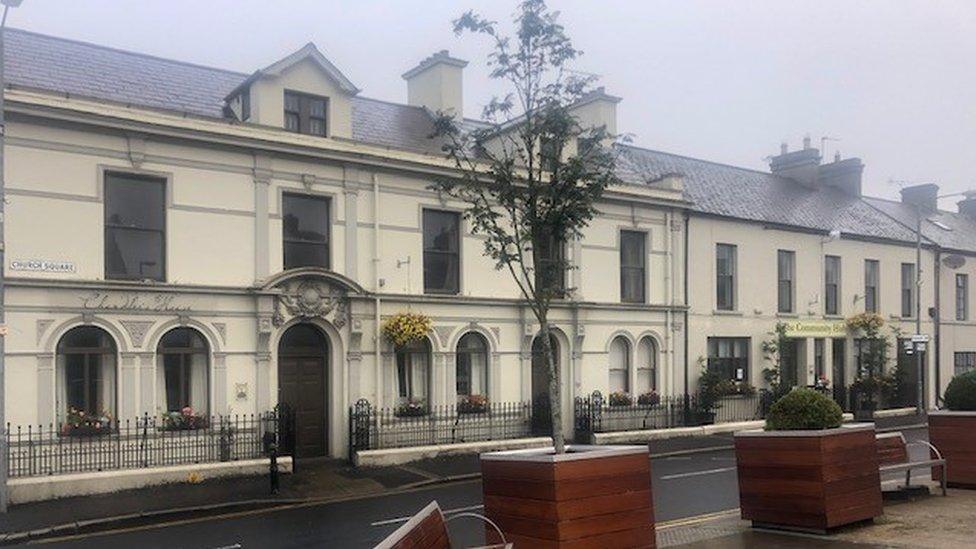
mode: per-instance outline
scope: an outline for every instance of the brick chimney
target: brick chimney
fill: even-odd
[[[975,221],[976,221],[976,190],[971,191],[966,191],[963,195],[965,198],[957,203],[958,207],[959,213]]]
[[[817,184],[818,167],[820,163],[820,154],[818,150],[810,146],[810,137],[805,137],[803,141],[803,149],[789,153],[786,143],[781,144],[781,154],[770,158],[770,169],[773,174],[793,179],[804,186],[815,188]]]
[[[804,137],[802,150],[789,152],[786,142],[781,145],[780,154],[770,159],[770,169],[773,174],[792,179],[811,189],[819,189],[825,187],[833,187],[853,196],[861,196],[863,164],[859,158],[841,159],[839,152],[835,154],[833,162],[821,165],[821,155],[819,150],[812,147],[810,137]]]
[[[936,211],[938,207],[938,196],[939,186],[930,183],[911,186],[900,189],[902,203],[912,205],[918,207],[922,210],[932,212]]]
[[[425,107],[432,111],[450,113],[459,118],[463,116],[463,82],[462,73],[467,61],[451,57],[448,50],[441,50],[420,62],[417,66],[404,73],[402,77],[407,81],[408,95],[408,104],[416,106]]]

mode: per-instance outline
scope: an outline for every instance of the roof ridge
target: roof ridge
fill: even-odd
[[[72,43],[109,51],[176,64],[197,68],[223,72],[227,74],[240,76],[246,78],[249,74],[219,67],[164,57],[160,56],[96,43],[78,39],[68,38],[12,27],[7,27],[4,32],[8,32],[27,34],[62,42]]]
[[[617,146],[653,153],[695,161],[722,167],[735,169],[769,176],[781,179],[790,179],[778,176],[770,172],[751,168],[694,157],[635,145],[623,143],[618,143]]]

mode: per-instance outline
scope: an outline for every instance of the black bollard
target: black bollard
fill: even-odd
[[[270,446],[270,470],[269,474],[270,478],[270,484],[271,494],[275,495],[279,493],[279,472],[277,460],[277,444],[273,442]]]

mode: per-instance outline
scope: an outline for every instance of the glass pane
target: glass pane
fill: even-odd
[[[627,383],[627,374],[626,370],[611,370],[610,373],[609,386],[610,392],[628,392]]]
[[[324,349],[326,344],[323,336],[319,329],[309,324],[296,324],[287,330],[279,343],[279,347],[284,349],[291,348],[313,348]]]
[[[106,228],[105,269],[107,278],[129,278],[163,280],[164,261],[163,257],[163,234],[159,232],[153,232],[135,229],[113,228]]]
[[[67,354],[65,360],[66,405],[68,409],[74,409],[94,413],[94,411],[88,409],[86,398],[85,371],[85,361],[86,355],[80,354]]]
[[[621,273],[621,282],[622,286],[621,291],[621,297],[624,302],[644,302],[644,273],[643,269],[624,268]]]
[[[91,326],[81,326],[70,330],[63,336],[59,344],[60,348],[89,348],[94,350],[101,349],[115,349],[112,341],[102,329]]]
[[[164,370],[164,376],[166,388],[166,401],[167,411],[179,411],[188,404],[188,395],[184,394],[184,373],[182,367],[182,357],[178,354],[169,354],[163,356]]]
[[[329,268],[328,246],[317,244],[293,242],[284,242],[284,267],[287,269],[311,266]]]
[[[285,113],[285,129],[291,131],[295,132],[299,132],[300,124],[300,118],[298,114],[292,113]]]
[[[326,127],[324,119],[316,118],[309,118],[309,133],[313,135],[318,135],[322,136],[326,135]]]
[[[164,184],[162,180],[117,173],[107,173],[105,177],[105,219],[106,225],[131,227],[147,229],[163,230],[165,226],[164,200]]]
[[[456,371],[456,395],[467,395],[471,394],[471,359],[469,353],[459,353],[457,356]]]
[[[458,252],[458,235],[459,217],[458,213],[424,210],[424,250]]]
[[[284,235],[285,239],[328,243],[329,231],[329,202],[327,198],[285,193],[282,199],[282,215]]]
[[[325,100],[321,99],[313,99],[308,99],[309,103],[309,111],[311,117],[325,118]]]
[[[284,101],[285,106],[284,108],[289,111],[298,112],[300,109],[299,104],[300,100],[298,95],[293,93],[285,92]]]
[[[621,266],[644,268],[644,242],[645,234],[632,231],[621,231]]]
[[[424,285],[426,291],[448,292],[453,293],[458,292],[458,279],[459,263],[456,254],[432,252],[426,252],[424,256]]]

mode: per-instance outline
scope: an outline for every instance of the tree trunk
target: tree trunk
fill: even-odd
[[[548,375],[549,402],[552,437],[555,453],[560,454],[565,452],[565,441],[562,429],[561,408],[561,387],[558,369],[551,344],[551,334],[547,319],[543,318],[540,322],[540,331],[539,336],[542,341],[542,347]]]

